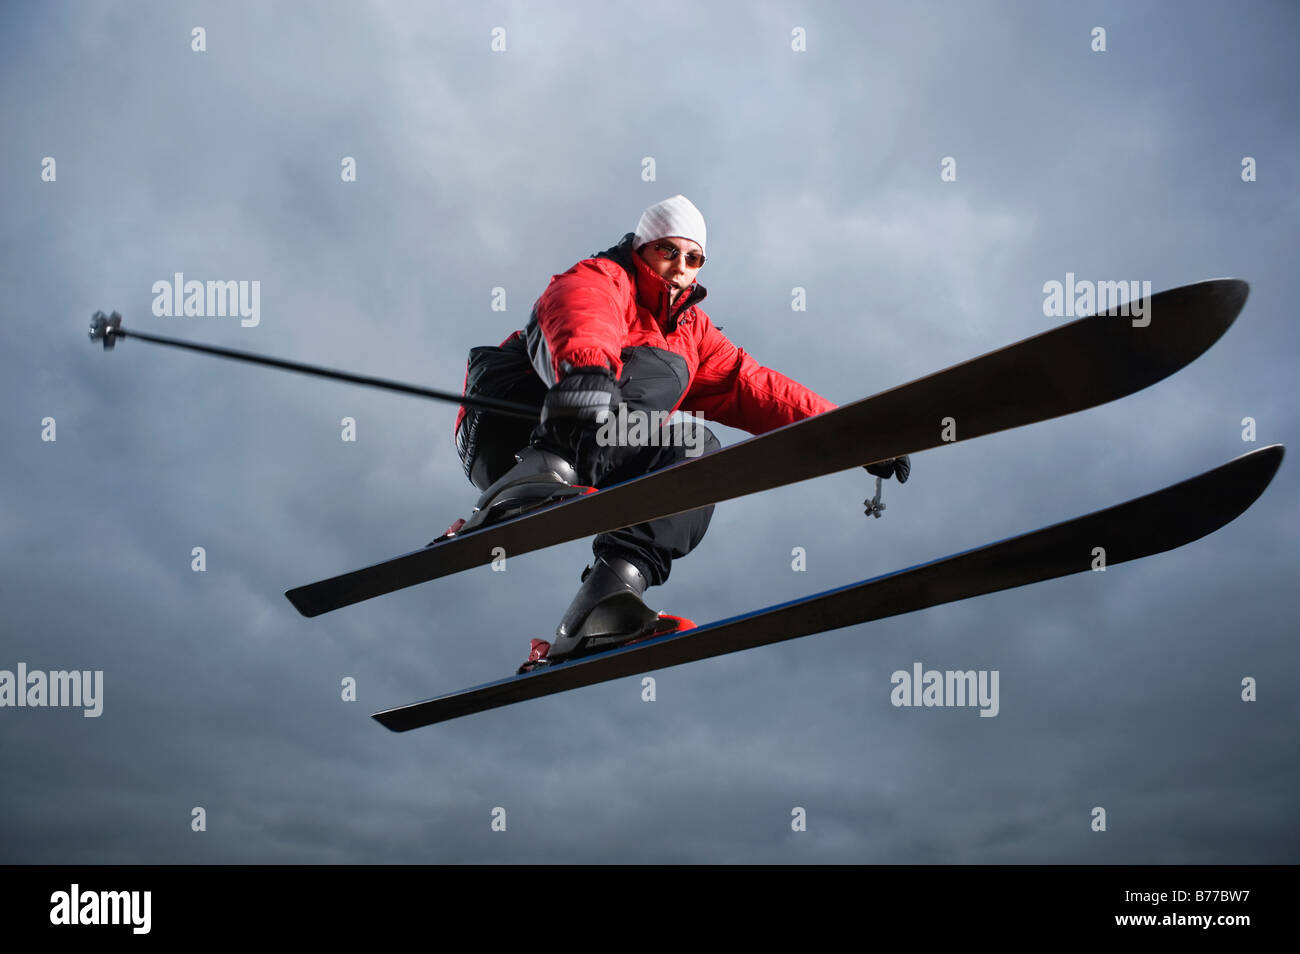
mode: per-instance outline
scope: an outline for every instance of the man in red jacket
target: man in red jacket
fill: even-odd
[[[647,208],[635,229],[614,246],[555,276],[534,306],[529,325],[497,347],[472,350],[464,391],[540,405],[541,421],[535,427],[475,409],[461,411],[456,424],[457,447],[468,476],[483,492],[464,530],[509,517],[557,499],[631,479],[698,453],[715,451],[721,444],[693,416],[698,415],[757,434],[832,409],[835,405],[782,374],[763,366],[725,338],[699,305],[707,291],[695,280],[706,259],[706,230],[702,213],[681,194]],[[553,643],[536,639],[525,669],[610,648],[662,628],[658,615],[640,599],[646,588],[667,581],[672,560],[693,550],[707,530],[713,506],[598,535],[593,542],[594,562],[582,575],[582,586],[561,619]],[[640,414],[657,423],[668,412],[691,412],[671,418],[650,440],[611,442],[608,416]],[[905,481],[910,465],[904,458],[872,469]]]

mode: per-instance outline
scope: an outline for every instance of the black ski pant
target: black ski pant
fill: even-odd
[[[529,444],[557,453],[574,463],[581,483],[602,489],[686,459],[697,451],[708,454],[722,447],[714,434],[697,421],[675,422],[656,432],[658,438],[636,443],[614,443],[598,440],[598,426],[543,428],[492,414],[482,413],[474,428],[472,460],[465,460],[467,473],[480,489],[486,488],[514,464],[514,453]],[[712,518],[713,506],[600,534],[593,541],[594,556],[615,556],[636,564],[652,586],[667,582],[673,559],[685,556],[700,543]],[[677,404],[688,383],[684,359],[670,352],[649,346],[624,349],[618,386],[629,417],[638,412],[654,422],[653,412],[666,412]],[[534,372],[522,348],[518,349],[532,382],[526,381],[518,365],[512,366],[512,375],[481,374],[472,393],[517,400],[529,393],[539,405],[547,387]],[[493,377],[504,386],[493,388]]]

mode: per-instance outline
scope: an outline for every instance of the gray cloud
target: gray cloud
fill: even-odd
[[[1042,282],[1065,277],[1150,279],[1157,289],[1227,274],[1251,280],[1253,295],[1235,329],[1182,374],[1113,406],[917,456],[911,482],[887,487],[884,519],[859,516],[872,481],[851,472],[728,503],[652,604],[703,622],[862,579],[1108,506],[1188,477],[1242,452],[1241,419],[1257,420],[1260,443],[1295,442],[1292,261],[1297,243],[1295,8],[1263,3],[1249,19],[1217,6],[1103,4],[1086,15],[1024,3],[861,11],[773,4],[460,6],[322,4],[298,15],[256,4],[5,7],[1,262],[10,334],[0,365],[3,430],[0,668],[104,669],[105,712],[0,709],[0,859],[10,862],[706,862],[1284,863],[1296,861],[1295,652],[1297,484],[1290,461],[1255,508],[1213,537],[1146,561],[657,673],[657,703],[641,703],[638,679],[598,686],[395,736],[367,713],[499,677],[556,624],[590,551],[575,542],[306,621],[282,590],[421,545],[474,502],[450,439],[454,409],[125,342],[106,356],[82,337],[91,311],[121,309],[128,326],[449,388],[460,386],[466,351],[520,328],[549,277],[632,229],[643,206],[680,191],[702,207],[710,226],[707,311],[736,344],[843,404],[1043,330]],[[174,274],[262,281],[263,322],[153,318],[151,284]],[[1001,714],[890,706],[890,673],[912,665],[1001,671]],[[1088,51],[1089,29],[1107,26],[1110,52]],[[1259,703],[1239,702],[1241,677],[1259,678]],[[508,53],[488,51],[492,27],[507,28]],[[808,53],[789,51],[792,27],[808,28]],[[58,183],[39,182],[42,157],[58,159]],[[1259,182],[1239,181],[1244,155],[1259,160]],[[342,157],[357,158],[359,181],[339,182]],[[958,182],[938,181],[943,156],[957,158]],[[208,53],[188,49],[193,26],[207,28]],[[1087,829],[1096,805],[1108,810],[1107,834]],[[792,287],[807,288],[809,311],[790,312]],[[359,702],[339,701],[344,676],[358,680]],[[808,572],[790,571],[793,546],[808,549]],[[341,418],[356,418],[359,441],[339,440]],[[208,572],[190,572],[193,546],[207,549]],[[189,831],[193,806],[207,809],[208,831]],[[507,808],[507,833],[489,831],[494,807]],[[43,417],[57,419],[58,442],[39,440]],[[642,157],[656,158],[658,181],[640,181]],[[808,831],[790,831],[794,806],[807,809]],[[507,313],[489,309],[495,286],[507,289]]]

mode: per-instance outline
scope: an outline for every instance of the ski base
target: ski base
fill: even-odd
[[[1082,318],[912,382],[651,473],[469,533],[460,533],[433,546],[287,591],[286,596],[303,615],[310,617],[491,562],[499,550],[517,556],[553,545],[665,517],[796,482],[927,450],[947,443],[939,422],[949,416],[959,419],[958,440],[966,440],[1084,410],[1136,392],[1180,370],[1214,344],[1234,321],[1249,295],[1247,282],[1220,278],[1164,291],[1147,299],[1147,324],[1135,327],[1129,318],[1113,314]]]
[[[404,731],[572,689],[888,617],[1093,569],[1094,547],[1103,547],[1107,567],[1177,548],[1216,531],[1247,510],[1268,486],[1284,457],[1283,445],[1272,445],[1248,453],[1210,471],[1134,500],[1045,528],[917,566],[681,632],[677,632],[410,705],[375,713],[372,717],[391,730]]]

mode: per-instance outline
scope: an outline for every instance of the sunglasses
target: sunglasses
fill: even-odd
[[[683,254],[681,249],[675,246],[666,244],[657,244],[653,247],[665,261],[674,261],[679,254]],[[690,268],[699,268],[705,263],[706,258],[702,253],[692,250],[685,253],[685,264]]]

